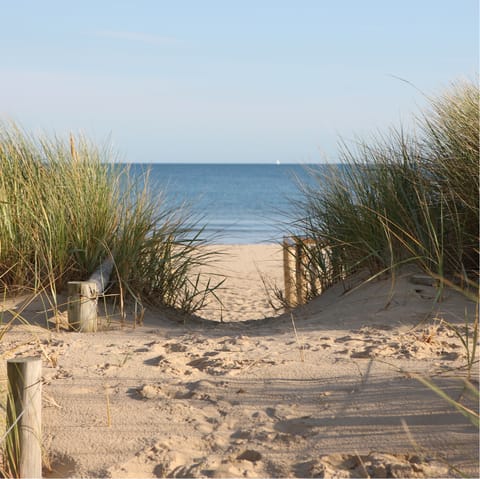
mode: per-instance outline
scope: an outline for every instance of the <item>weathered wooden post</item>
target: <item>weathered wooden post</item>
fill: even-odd
[[[113,268],[113,258],[109,256],[91,276],[88,281],[73,281],[68,283],[68,321],[70,329],[82,332],[97,332],[97,308],[98,296],[103,293],[108,282]]]
[[[288,237],[284,237],[283,244],[283,263],[284,275],[285,297],[285,301],[288,306],[293,306],[292,296],[293,290],[291,271],[290,264],[290,245]]]
[[[303,252],[303,245],[302,241],[299,237],[295,237],[295,274],[296,296],[296,304],[299,305],[304,303],[304,277],[302,256]]]
[[[97,299],[98,295],[96,282],[87,281],[73,281],[68,283],[68,317],[69,329],[82,332],[95,332],[97,329]]]
[[[13,477],[24,478],[42,478],[41,419],[41,405],[42,363],[41,358],[32,357],[7,360],[8,388],[7,413],[6,460],[9,474]]]

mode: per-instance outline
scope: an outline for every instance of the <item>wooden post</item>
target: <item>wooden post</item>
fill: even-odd
[[[292,306],[292,293],[293,293],[291,272],[290,263],[290,246],[289,241],[286,236],[283,241],[283,259],[284,277],[285,295],[285,299],[288,306]]]
[[[302,242],[300,238],[295,238],[295,273],[296,295],[296,299],[297,305],[304,304],[304,277],[303,270],[302,253],[303,251],[302,246]]]
[[[103,294],[110,277],[114,264],[113,258],[109,256],[94,272],[91,276],[88,281],[73,281],[68,283],[68,322],[71,330],[83,332],[96,332],[98,327],[97,320],[97,304],[98,296]]]
[[[41,405],[42,363],[41,358],[32,357],[7,360],[7,372],[9,391],[7,402],[7,431],[6,446],[7,450],[6,457],[8,471],[13,477],[26,478],[42,478],[41,425]]]
[[[68,283],[68,322],[71,330],[83,332],[95,332],[97,329],[97,286],[95,282],[85,281],[73,281]]]

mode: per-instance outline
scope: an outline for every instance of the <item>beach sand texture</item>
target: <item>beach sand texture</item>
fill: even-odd
[[[223,246],[224,255],[215,267],[228,277],[220,294],[224,307],[211,303],[201,319],[185,322],[166,313],[146,309],[143,326],[121,328],[115,323],[110,330],[91,334],[49,331],[39,326],[17,326],[1,340],[2,361],[15,356],[41,355],[43,359],[43,436],[46,477],[450,477],[446,461],[472,477],[478,477],[478,430],[460,413],[412,376],[417,373],[431,376],[451,397],[460,398],[463,390],[460,367],[466,362],[459,339],[440,320],[449,320],[462,327],[466,311],[473,319],[476,307],[454,291],[446,290],[442,302],[432,305],[436,290],[431,286],[411,284],[408,271],[396,278],[394,289],[390,280],[377,280],[345,293],[345,285],[336,285],[308,304],[278,316],[270,306],[261,276],[283,288],[282,256],[279,245]],[[35,320],[43,306],[37,302],[26,306],[22,314]],[[462,403],[477,409],[476,401],[463,394]],[[21,298],[8,306],[21,308]]]

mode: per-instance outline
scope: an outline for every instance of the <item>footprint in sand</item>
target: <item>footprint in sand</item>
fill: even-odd
[[[246,359],[234,359],[230,357],[217,357],[219,353],[207,352],[202,356],[194,359],[187,363],[187,365],[206,373],[210,375],[218,376],[221,375],[233,375],[240,372],[244,369],[257,364],[274,364],[274,361]]]
[[[244,444],[250,444],[255,441],[263,443],[273,441],[277,436],[277,434],[270,430],[260,429],[258,424],[254,430],[240,428],[233,432],[230,436],[230,441],[237,445]]]
[[[110,477],[126,478],[129,477],[156,477],[160,478],[167,477],[198,477],[198,464],[189,464],[189,459],[190,454],[180,452],[182,448],[164,441],[139,451],[135,456],[121,465],[112,467],[108,471]],[[193,453],[190,449],[188,452]]]
[[[304,416],[300,417],[282,420],[275,425],[274,429],[284,434],[304,437],[309,436],[316,433],[315,428],[318,428],[319,425],[318,420],[312,419],[312,416]]]
[[[230,458],[214,457],[210,457],[196,470],[200,470],[202,477],[220,478],[231,477],[267,477],[261,458],[259,461],[251,461],[247,459],[238,459],[245,451],[236,456],[228,457]],[[247,457],[252,457],[249,452],[247,452]]]
[[[62,367],[58,365],[56,368],[48,370],[49,369],[44,369],[42,376],[42,381],[44,385],[50,385],[53,380],[62,379],[73,379],[73,374]]]
[[[421,458],[417,455],[401,454],[397,455],[372,452],[368,455],[346,454],[333,454],[321,457],[312,461],[294,466],[294,469],[298,475],[305,477],[314,477],[333,478],[342,477],[346,478],[367,477],[375,478],[394,477],[415,477],[419,478],[434,477],[448,477],[449,470],[448,466],[429,458]]]
[[[178,367],[171,362],[169,358],[164,355],[160,355],[145,360],[144,364],[157,367],[163,372],[172,374],[177,375],[181,374],[186,375],[191,374],[191,372]]]
[[[172,342],[174,343],[167,343],[163,346],[165,350],[166,351],[172,353],[183,352],[187,352],[189,349],[187,345],[183,343],[178,343]]]
[[[161,397],[166,398],[164,397],[169,397],[169,394],[165,391],[159,386],[150,384],[146,384],[136,390],[139,396],[144,399],[155,399]]]
[[[376,346],[368,346],[364,349],[351,352],[350,357],[352,358],[361,359],[365,359],[374,357],[375,355],[373,351],[375,347]]]

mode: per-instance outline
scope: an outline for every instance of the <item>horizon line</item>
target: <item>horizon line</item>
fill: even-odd
[[[149,162],[143,161],[139,162],[125,161],[114,161],[109,163],[141,164],[158,165],[238,165],[263,165],[280,166],[287,165],[292,166],[299,165],[297,166],[308,165],[330,165],[341,164],[341,162],[284,162],[280,163],[270,162],[155,162],[153,161]]]

